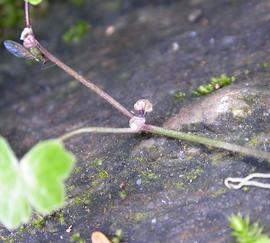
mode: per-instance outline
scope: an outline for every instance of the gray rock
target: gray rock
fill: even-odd
[[[216,1],[204,1],[200,3],[209,21],[208,27],[191,25],[186,18],[190,12],[190,1],[172,1],[168,4],[147,4],[136,8],[132,6],[123,12],[119,4],[110,13],[108,1],[100,1],[94,9],[91,1],[80,10],[63,3],[53,3],[49,16],[44,20],[34,23],[36,32],[40,39],[48,42],[48,48],[103,88],[124,105],[131,109],[135,101],[141,98],[149,98],[154,105],[154,110],[147,118],[148,122],[157,125],[162,125],[265,150],[270,150],[269,81],[269,14],[270,6],[268,0],[251,1],[237,1],[233,4],[226,0]],[[245,176],[254,171],[269,172],[269,165],[265,162],[190,143],[143,134],[114,136],[104,135],[87,135],[72,139],[66,145],[76,156],[78,161],[75,170],[67,182],[67,203],[64,209],[45,218],[45,223],[39,227],[30,224],[10,234],[5,228],[0,229],[1,238],[18,242],[70,242],[73,233],[78,233],[89,243],[91,231],[100,230],[111,238],[117,229],[123,229],[123,241],[134,242],[233,242],[228,224],[227,217],[233,213],[249,214],[252,221],[259,220],[265,226],[265,233],[270,233],[269,198],[268,191],[252,188],[248,192],[227,190],[222,183],[227,176]],[[36,142],[61,135],[67,131],[86,126],[128,127],[128,120],[103,101],[56,68],[41,71],[36,65],[29,66],[1,50],[0,103],[0,133],[7,137],[19,158]],[[83,17],[93,25],[91,32],[78,45],[68,46],[61,43],[61,36],[72,22]],[[224,73],[237,78],[234,84],[204,97],[193,98],[190,93],[199,86],[209,82],[211,78]],[[225,48],[222,42],[223,36],[235,36],[237,40]],[[105,32],[108,25],[116,26],[114,34],[107,37]],[[174,92],[186,93],[185,99],[177,99]],[[172,51],[170,47],[175,41],[179,46],[178,51]],[[100,176],[102,171],[109,173],[107,178]],[[190,37],[191,30],[196,33],[196,37]],[[208,43],[211,38],[215,39],[215,44]],[[71,233],[65,232],[72,225]]]

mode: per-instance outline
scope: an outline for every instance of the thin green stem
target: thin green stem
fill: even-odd
[[[233,152],[248,156],[265,159],[266,160],[270,162],[270,153],[261,151],[251,148],[238,145],[225,142],[196,135],[168,129],[155,126],[151,125],[145,125],[142,130],[148,132],[173,138],[202,144],[208,146],[227,150]]]
[[[72,138],[72,137],[87,133],[100,133],[121,134],[134,133],[138,133],[138,132],[130,128],[121,128],[95,127],[85,127],[87,128],[83,128],[72,131],[65,134],[57,138],[63,142],[68,139]]]

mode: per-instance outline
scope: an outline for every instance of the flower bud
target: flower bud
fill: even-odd
[[[134,109],[137,111],[143,111],[147,113],[152,111],[153,109],[152,103],[147,99],[141,99],[137,101],[134,105]]]

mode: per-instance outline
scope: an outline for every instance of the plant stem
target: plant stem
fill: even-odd
[[[224,149],[229,151],[238,153],[243,155],[248,156],[265,159],[266,160],[270,162],[270,153],[256,150],[256,149],[251,148],[237,145],[208,138],[201,136],[196,135],[168,129],[146,124],[142,130],[148,132],[173,138],[192,142],[197,143],[203,144],[203,145],[217,148]]]
[[[147,124],[140,130],[143,131],[148,132],[177,139],[198,143],[208,146],[224,149],[230,151],[239,153],[248,156],[260,158],[268,160],[270,163],[270,153],[265,152],[254,149],[241,146],[220,141],[192,134],[176,131]],[[133,114],[108,94],[101,89],[89,80],[80,75],[74,70],[53,55],[46,49],[36,40],[36,44],[38,49],[43,53],[45,57],[67,73],[68,74],[96,93],[98,95],[104,99],[109,103],[116,109],[129,118],[133,118]],[[59,138],[62,141],[77,135],[85,133],[135,133],[139,132],[129,128],[112,128],[92,127],[75,130],[64,135]],[[25,0],[25,18],[26,26],[29,27],[30,25],[28,2],[29,1]]]
[[[30,22],[29,13],[29,9],[28,0],[25,0],[24,3],[24,9],[25,23],[26,27],[30,27]]]
[[[75,71],[53,55],[45,48],[35,39],[36,45],[39,50],[43,53],[46,58],[63,70],[68,74],[73,77],[98,95],[104,99],[120,112],[129,118],[133,118],[133,114],[129,111],[112,97],[97,86],[94,83],[80,75]],[[30,27],[29,6],[29,5],[27,0],[25,0],[24,14],[25,16],[25,23],[27,27]]]
[[[58,139],[62,141],[62,142],[75,136],[80,135],[86,133],[104,133],[119,134],[134,133],[138,133],[138,132],[130,128],[117,128],[99,127],[85,127],[87,128],[83,128],[72,131],[65,134],[59,137]]]
[[[91,90],[104,99],[120,112],[129,118],[133,118],[133,114],[108,94],[89,80],[80,75],[75,71],[53,55],[46,49],[36,40],[37,48],[43,53],[45,57],[67,73],[68,74],[73,77],[84,85]]]

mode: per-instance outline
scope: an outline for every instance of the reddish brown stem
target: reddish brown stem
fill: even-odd
[[[89,80],[80,75],[75,71],[53,55],[36,40],[35,39],[37,48],[43,53],[45,57],[67,73],[68,74],[73,77],[98,95],[104,99],[120,112],[129,118],[133,118],[133,114],[108,94]],[[30,27],[29,6],[28,2],[29,1],[25,0],[25,9],[24,7],[25,15],[25,22],[27,27]]]
[[[45,56],[46,58],[55,64],[60,68],[80,82],[98,95],[104,99],[120,112],[129,118],[133,118],[133,114],[113,98],[89,80],[80,75],[74,70],[68,66],[49,52],[37,41],[36,40],[37,47]]]
[[[27,0],[25,0],[24,3],[24,11],[25,15],[24,13],[25,17],[25,23],[26,27],[30,27],[30,23],[29,12],[29,5]]]

